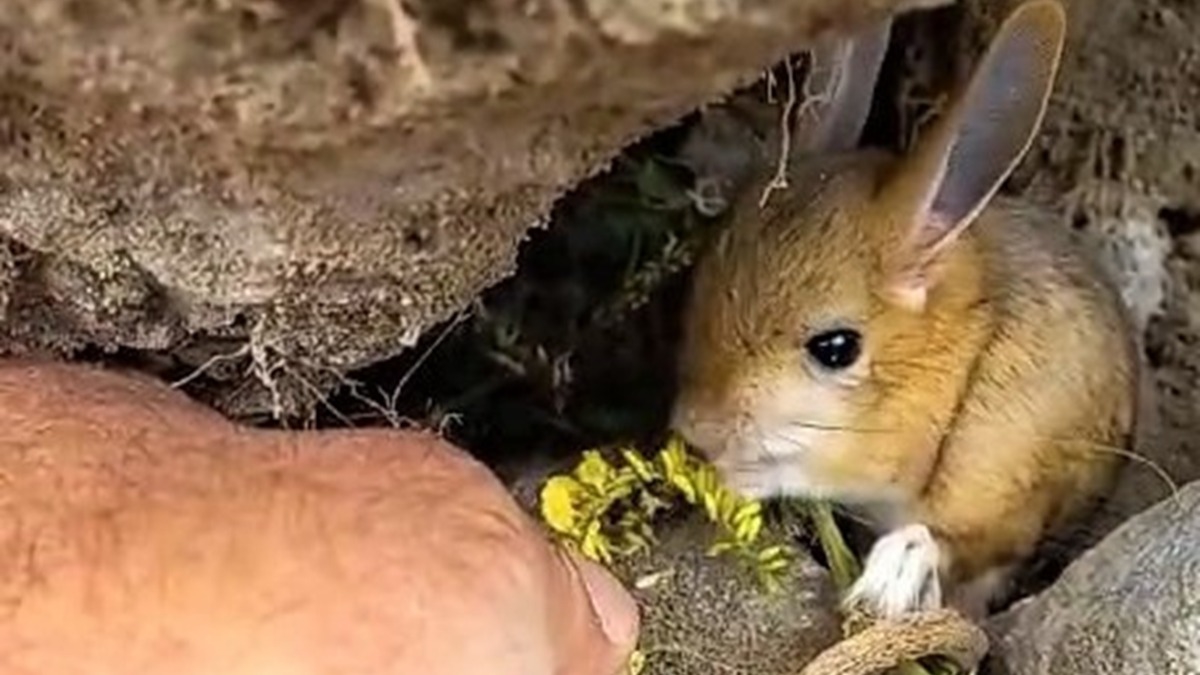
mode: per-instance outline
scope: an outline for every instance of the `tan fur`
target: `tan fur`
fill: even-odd
[[[758,210],[751,188],[728,230],[699,263],[687,313],[675,426],[714,461],[736,488],[761,493],[821,496],[866,505],[883,529],[914,522],[927,524],[945,552],[943,581],[970,593],[955,602],[975,606],[1002,571],[1022,561],[1046,534],[1073,517],[1108,487],[1130,437],[1136,401],[1136,351],[1117,293],[1067,231],[1029,207],[996,199],[955,229],[928,267],[918,257],[934,249],[910,237],[922,172],[933,171],[928,155],[901,160],[872,150],[809,160],[792,175],[792,188]],[[847,319],[864,335],[866,362],[859,371],[837,376],[814,371],[805,361],[805,337]],[[915,287],[914,269],[928,277],[923,302],[900,291]],[[1015,123],[1008,146],[1018,158],[1028,146]],[[1044,0],[1023,21],[1055,20]],[[933,131],[927,148],[943,142],[948,124]],[[1030,107],[1021,112],[1035,129],[1041,110]],[[1045,52],[1053,62],[1042,74],[1051,80],[1058,53]],[[1049,50],[1056,25],[1044,29]],[[781,482],[764,486],[768,470]]]

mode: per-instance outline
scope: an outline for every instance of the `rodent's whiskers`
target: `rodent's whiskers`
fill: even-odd
[[[792,435],[788,435],[789,427],[773,427],[768,430],[765,426],[753,419],[747,419],[747,425],[746,436],[753,438],[755,446],[764,457],[771,461],[782,459],[782,455],[773,449],[781,447],[789,450],[805,452],[809,450],[809,445]]]
[[[1055,436],[1038,436],[1050,442],[1069,444],[1078,444],[1097,454],[1111,454],[1128,459],[1151,470],[1171,492],[1172,498],[1177,498],[1180,489],[1178,484],[1171,476],[1169,472],[1158,463],[1143,454],[1127,448],[1084,439],[1053,437]]]
[[[751,437],[767,458],[778,459],[778,452],[772,452],[771,446],[805,451],[810,449],[812,442],[804,432],[815,430],[836,433],[877,434],[894,434],[903,432],[897,428],[870,428],[803,421],[790,421],[786,424],[768,428],[757,420],[748,417],[741,420],[737,430],[738,437]],[[1082,438],[1063,437],[1043,434],[1035,437],[1048,443],[1072,444],[1085,448],[1090,452],[1115,455],[1128,459],[1151,470],[1168,489],[1173,497],[1177,496],[1180,488],[1178,483],[1164,467],[1149,457],[1132,449]],[[777,441],[772,444],[768,440]]]
[[[1114,447],[1094,448],[1101,452],[1109,452],[1124,457],[1150,469],[1169,489],[1173,499],[1178,499],[1180,488],[1178,484],[1164,468],[1156,462],[1141,454],[1130,450]]]
[[[790,421],[784,428],[803,430],[816,430],[820,431],[854,433],[871,434],[882,434],[899,433],[901,429],[877,428],[873,428],[830,424],[815,422],[802,421]]]
[[[813,430],[838,433],[895,433],[896,430],[862,429],[837,425],[827,425],[800,421],[767,429],[759,423],[754,426],[754,435],[758,446],[765,455],[770,458],[777,458],[777,453],[772,452],[771,447],[784,447],[792,450],[807,451],[811,449],[812,440],[806,432]]]
[[[1041,434],[1034,434],[1033,437],[1047,443],[1072,444],[1082,447],[1091,453],[1116,455],[1128,459],[1151,470],[1170,491],[1173,497],[1177,496],[1180,488],[1178,483],[1164,467],[1149,457],[1132,449],[1087,439],[1075,437],[1069,437]],[[1007,425],[991,425],[995,427],[1007,428]],[[1030,435],[1028,431],[1022,431],[1023,435]]]

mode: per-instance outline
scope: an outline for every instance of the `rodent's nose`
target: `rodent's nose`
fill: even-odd
[[[672,408],[668,425],[673,429],[683,434],[685,428],[693,425],[696,415],[694,409],[690,406],[682,403],[678,403]]]
[[[707,426],[707,422],[711,421],[712,417],[710,412],[711,407],[698,402],[692,397],[678,399],[671,413],[670,426],[678,432],[686,437],[690,434],[696,433],[697,428]]]
[[[725,425],[703,407],[686,403],[681,403],[673,408],[671,416],[670,426],[690,445],[713,460],[724,446],[727,435]]]
[[[676,404],[672,409],[669,422],[669,427],[681,436],[689,445],[696,445],[694,437],[695,435],[695,428],[696,414],[693,408],[689,406]]]

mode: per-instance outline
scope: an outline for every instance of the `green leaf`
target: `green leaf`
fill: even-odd
[[[786,558],[788,551],[783,545],[773,545],[760,550],[756,556],[759,561],[767,561],[783,557]]]
[[[600,521],[590,523],[582,538],[581,545],[581,552],[586,556],[596,561],[608,564],[612,562],[610,543],[600,530]]]
[[[751,518],[760,518],[762,511],[762,506],[761,502],[755,501],[747,501],[738,506],[732,519],[735,524],[739,524]]]
[[[580,482],[591,487],[601,494],[605,494],[607,485],[615,476],[615,470],[599,452],[594,450],[588,450],[583,453],[583,458],[573,473]]]
[[[686,501],[691,504],[696,504],[698,500],[698,496],[697,491],[688,477],[677,473],[670,476],[670,483],[679,490]]]
[[[717,506],[717,500],[712,492],[701,492],[701,499],[704,509],[710,520],[717,523],[721,523]]]
[[[737,538],[742,541],[748,543],[755,541],[760,533],[763,525],[763,520],[761,515],[754,515],[741,521],[737,526],[736,533]]]
[[[786,557],[780,557],[761,562],[760,563],[760,569],[769,572],[781,571],[787,568],[790,562]]]
[[[635,649],[630,655],[627,667],[627,671],[628,675],[641,675],[645,669],[646,661],[645,653],[640,650]]]
[[[838,590],[847,590],[861,572],[859,565],[849,547],[844,540],[834,520],[832,509],[827,502],[816,502],[808,510],[822,548],[829,563],[832,577]]]
[[[944,673],[932,673],[917,662],[908,661],[897,664],[896,671],[898,675],[948,675]]]
[[[736,548],[735,542],[725,541],[718,541],[710,546],[707,551],[707,556],[714,557],[732,551]]]
[[[626,462],[639,479],[643,482],[648,483],[658,478],[657,474],[652,463],[648,461],[638,452],[632,448],[626,448],[621,451],[622,455]]]
[[[636,177],[636,184],[639,193],[644,197],[659,203],[670,204],[678,202],[682,191],[670,175],[656,162],[652,160],[647,160],[640,167]]]

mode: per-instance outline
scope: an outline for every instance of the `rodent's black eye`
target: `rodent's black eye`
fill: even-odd
[[[807,352],[822,367],[833,370],[841,370],[853,365],[861,355],[862,341],[860,333],[851,329],[837,329],[820,333],[809,339],[805,346]]]

